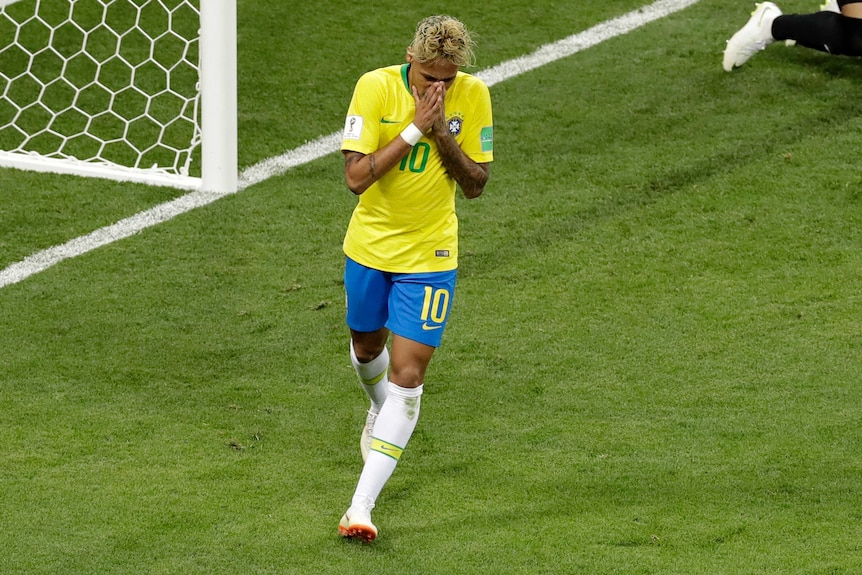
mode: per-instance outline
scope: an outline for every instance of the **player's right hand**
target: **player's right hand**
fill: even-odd
[[[414,98],[416,109],[413,124],[424,133],[428,132],[439,118],[444,116],[444,108],[445,86],[443,82],[433,82],[420,97],[416,86],[411,87]]]

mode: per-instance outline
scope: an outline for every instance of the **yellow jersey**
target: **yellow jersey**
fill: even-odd
[[[424,136],[403,160],[360,195],[350,221],[343,245],[345,255],[364,266],[388,272],[403,273],[420,273],[457,269],[458,253],[458,224],[455,208],[456,181],[445,171],[434,141]],[[341,151],[353,151],[368,155],[383,147],[399,135],[411,122],[415,114],[415,102],[407,80],[408,63],[383,68],[366,73],[357,82],[348,111],[342,139]],[[479,164],[493,161],[493,130],[491,100],[487,86],[478,78],[460,71],[447,90],[444,104],[449,129],[466,155]]]

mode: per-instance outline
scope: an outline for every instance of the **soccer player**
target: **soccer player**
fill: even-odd
[[[416,427],[426,368],[441,339],[453,300],[458,259],[458,224],[455,211],[456,188],[469,200],[482,194],[489,177],[489,164],[493,159],[492,107],[488,88],[481,80],[459,70],[474,63],[474,43],[462,21],[441,14],[420,20],[406,54],[406,63],[369,71],[358,80],[348,109],[342,142],[347,187],[360,198],[348,225],[343,247],[346,257],[344,278],[347,298],[346,320],[351,335],[350,358],[371,403],[359,443],[365,462],[350,505],[339,524],[340,535],[372,542],[378,530],[371,520],[371,511]]]
[[[727,72],[744,64],[756,53],[777,40],[784,40],[791,45],[795,44],[836,55],[855,56],[862,56],[862,0],[827,0],[816,13],[806,14],[783,15],[779,7],[771,2],[758,3],[748,22],[728,41],[723,58],[723,67]]]

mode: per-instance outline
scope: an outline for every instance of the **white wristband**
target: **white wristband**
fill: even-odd
[[[410,123],[401,133],[400,135],[403,140],[411,146],[415,146],[423,136],[423,132],[412,123]]]

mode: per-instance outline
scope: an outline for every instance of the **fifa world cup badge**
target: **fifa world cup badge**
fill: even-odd
[[[363,121],[363,117],[356,115],[349,115],[346,119],[343,135],[343,139],[348,140],[359,140],[361,136]]]

